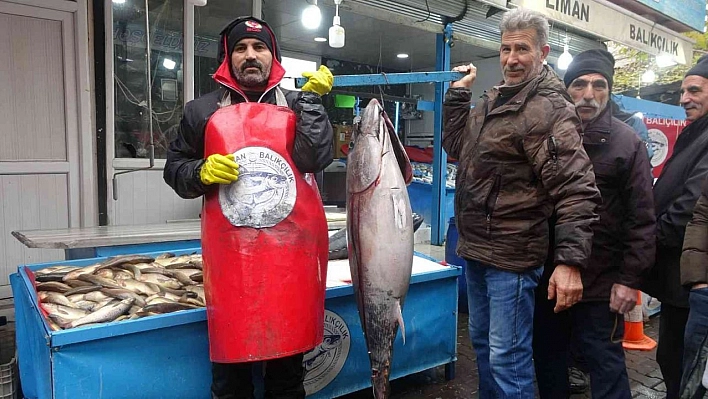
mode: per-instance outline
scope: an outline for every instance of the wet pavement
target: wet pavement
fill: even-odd
[[[445,367],[441,366],[419,373],[391,381],[392,393],[390,399],[442,399],[465,398],[478,398],[477,388],[478,384],[476,357],[469,339],[468,330],[468,315],[460,313],[458,319],[458,347],[455,378],[449,382],[445,378]],[[626,351],[626,363],[633,398],[646,399],[657,399],[665,397],[665,386],[658,365],[655,360],[656,354],[656,349],[649,351]],[[660,316],[655,316],[645,322],[644,333],[657,341]],[[416,250],[438,259],[444,259],[444,248],[416,244]],[[341,397],[343,399],[367,399],[372,397],[371,389],[367,389]],[[571,395],[571,399],[591,398],[589,390],[582,394]]]
[[[468,336],[467,321],[467,314],[460,314],[458,321],[458,360],[456,364],[456,377],[450,381],[446,381],[443,366],[395,380],[391,382],[392,392],[391,399],[442,399],[465,398],[478,398],[477,390],[478,382],[476,358]],[[665,397],[665,387],[657,364],[655,360],[656,349],[649,351],[626,351],[626,363],[633,398],[646,399],[657,399]],[[659,315],[650,319],[645,325],[645,334],[656,340],[658,333]],[[341,397],[345,399],[363,399],[372,397],[371,390],[367,389]],[[570,399],[580,399],[591,398],[589,390],[583,394],[572,395]]]

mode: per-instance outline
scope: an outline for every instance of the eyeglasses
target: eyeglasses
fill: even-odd
[[[593,90],[598,91],[603,91],[608,89],[608,85],[606,80],[602,79],[594,79],[590,81],[583,79],[578,78],[572,81],[570,85],[569,89],[577,91],[584,90],[586,89],[588,85],[591,85]]]

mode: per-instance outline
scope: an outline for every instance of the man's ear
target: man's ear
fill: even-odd
[[[541,58],[543,62],[547,57],[550,52],[550,45],[546,44],[541,48],[542,56]]]

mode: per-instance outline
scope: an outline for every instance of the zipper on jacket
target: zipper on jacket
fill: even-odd
[[[483,132],[484,124],[487,122],[487,118],[489,110],[489,99],[486,93],[484,95],[484,120],[481,125],[479,129],[479,133],[477,136],[475,143],[474,150],[476,151],[478,145]]]
[[[500,189],[501,179],[501,174],[496,174],[492,187],[485,201],[486,225],[486,231],[487,235],[491,240],[491,227],[492,215],[494,211],[495,205],[497,201]]]
[[[552,170],[554,175],[556,174],[558,161],[558,154],[556,141],[554,136],[550,135],[548,138],[547,142],[549,155],[552,163]]]

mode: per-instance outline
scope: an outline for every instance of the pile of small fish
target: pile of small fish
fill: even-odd
[[[433,177],[432,174],[432,164],[428,163],[415,162],[411,162],[413,169],[413,181],[424,183],[432,184]],[[457,165],[452,163],[447,163],[446,184],[446,188],[455,188],[455,183],[457,171]]]
[[[113,257],[99,263],[85,267],[65,266],[54,266],[34,271],[39,302],[47,316],[48,323],[52,329],[59,330],[108,322],[133,319],[159,314],[204,307],[205,303],[202,268],[202,256],[198,254],[175,256],[169,252],[154,258],[142,255],[129,255]]]

